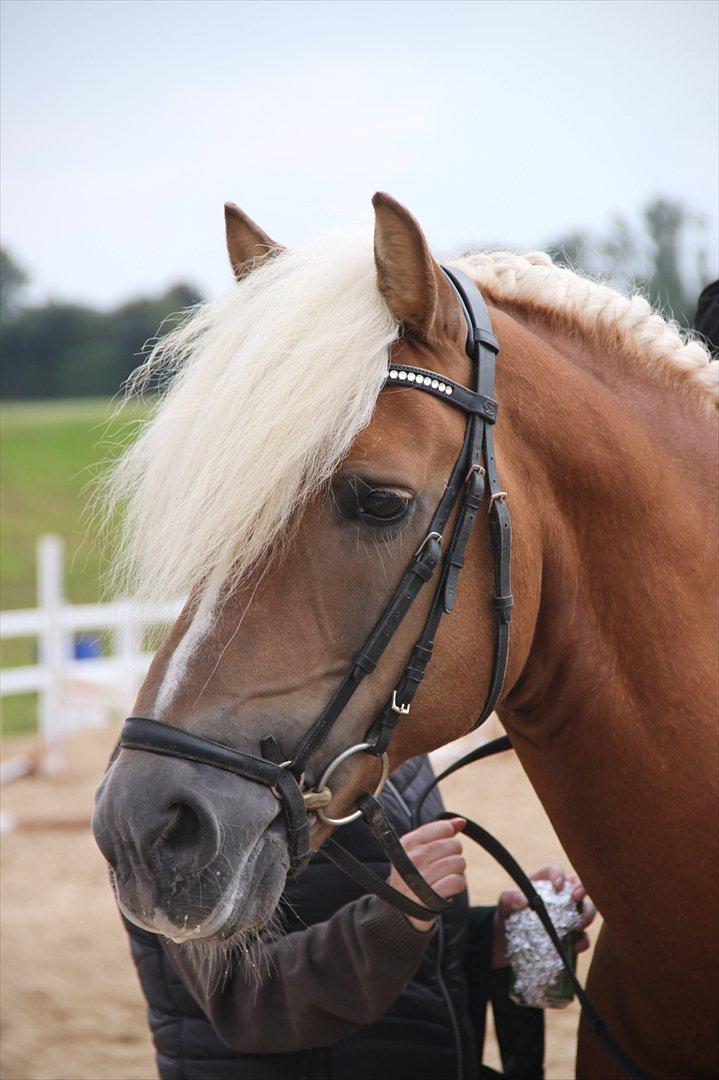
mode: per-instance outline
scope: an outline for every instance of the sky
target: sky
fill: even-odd
[[[518,248],[534,247],[575,228],[603,229],[616,213],[632,217],[657,192],[676,197],[707,217],[712,246],[717,222],[717,4],[712,0],[486,0],[400,0],[332,0],[328,2],[207,0],[7,0],[2,5],[2,241],[32,276],[34,296],[106,305],[186,279],[213,295],[229,284],[221,206],[228,198],[238,203],[275,239],[287,246],[370,217],[373,191],[388,190],[417,215],[436,253],[445,254],[474,242],[502,242]]]

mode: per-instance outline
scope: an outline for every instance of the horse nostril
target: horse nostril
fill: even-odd
[[[216,818],[212,812],[198,804],[193,805],[183,801],[177,801],[170,804],[167,809],[168,818],[152,844],[154,857],[162,860],[171,859],[175,866],[187,873],[197,873],[214,860],[219,850],[219,830]]]

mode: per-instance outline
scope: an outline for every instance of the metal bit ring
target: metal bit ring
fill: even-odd
[[[326,768],[317,785],[320,790],[327,786],[327,781],[338,766],[354,754],[372,749],[373,743],[364,742],[349,747],[336,757]],[[315,811],[322,822],[333,827],[341,826],[357,820],[361,815],[361,810],[356,810],[349,814],[339,818],[334,818],[325,813],[323,809],[319,808]],[[380,759],[382,768],[379,782],[373,793],[375,797],[381,792],[389,774],[389,759],[385,752]]]

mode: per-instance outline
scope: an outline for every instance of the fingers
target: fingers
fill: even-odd
[[[458,835],[467,822],[461,817],[425,824],[402,837],[401,843],[410,860],[425,879],[445,900],[467,889],[465,874],[467,864],[462,856],[462,844]],[[414,896],[393,866],[390,877],[390,884],[407,895]]]
[[[416,847],[409,847],[405,849],[412,862],[420,869],[424,870],[439,859],[452,855],[460,855],[462,851],[462,844],[458,837],[436,840],[430,843]]]
[[[500,895],[497,906],[497,914],[501,919],[505,919],[512,913],[523,909],[527,907],[528,903],[526,898],[522,892],[518,890],[507,890]]]
[[[567,877],[566,873],[561,865],[551,864],[547,864],[531,875],[531,880],[535,881],[542,880],[546,880],[551,881],[556,892],[560,892],[563,888]]]
[[[450,838],[454,836],[466,826],[466,820],[462,818],[454,818],[449,820],[433,821],[421,826],[404,835],[401,839],[403,845],[408,853],[411,848],[419,847],[436,840]]]
[[[547,864],[531,875],[531,881],[547,880],[552,882],[555,891],[560,892],[566,883],[572,884],[571,896],[574,903],[581,904],[582,924],[583,929],[592,923],[597,913],[594,905],[587,895],[587,891],[576,874],[567,875],[563,868],[556,864]],[[519,889],[505,891],[500,895],[498,903],[498,915],[505,920],[512,912],[521,910],[527,906],[527,899]]]
[[[455,874],[444,877],[433,885],[436,892],[446,900],[466,890],[466,878],[462,875]]]
[[[567,875],[567,881],[573,886],[572,891],[572,898],[576,903],[580,903],[587,894],[587,891],[579,878],[576,874]]]
[[[466,863],[464,859],[461,855],[452,855],[447,857],[439,859],[428,866],[423,875],[428,883],[433,886],[447,876],[460,876],[464,877],[466,869]]]
[[[531,880],[550,880],[557,892],[561,891],[566,882],[572,885],[572,899],[579,904],[587,896],[587,891],[576,874],[567,875],[562,865],[552,864],[547,864],[531,875]]]
[[[591,925],[597,914],[597,909],[591,900],[586,896],[582,903],[581,913],[582,919],[581,927],[584,929]]]

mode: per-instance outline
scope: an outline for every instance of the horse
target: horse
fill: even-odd
[[[547,255],[491,252],[451,260],[483,292],[500,347],[496,379],[496,455],[512,516],[513,613],[508,664],[497,712],[527,775],[604,919],[587,985],[615,1037],[652,1077],[712,1076],[717,1054],[705,1008],[716,970],[706,927],[716,926],[716,701],[716,370],[702,344],[683,335],[637,295],[628,297],[555,264]],[[227,295],[201,306],[158,341],[130,387],[161,386],[154,414],[112,471],[105,498],[124,515],[124,539],[118,573],[142,598],[190,597],[152,662],[134,713],[251,754],[271,732],[285,764],[333,693],[418,548],[462,446],[465,417],[435,397],[386,380],[390,363],[441,373],[456,385],[471,385],[465,323],[458,298],[412,214],[389,195],[374,195],[374,236],[341,233],[295,250],[284,250],[232,203],[226,206],[227,245],[236,280]],[[99,787],[94,816],[95,837],[110,866],[119,907],[137,925],[200,949],[258,934],[274,916],[290,864],[287,826],[271,788],[196,761],[119,748]],[[454,610],[442,622],[426,676],[409,713],[400,715],[388,752],[390,769],[466,734],[488,691],[495,633],[486,499],[469,542]],[[358,744],[395,684],[433,603],[430,587],[419,593],[372,675],[363,680],[306,769],[309,789],[344,748]],[[378,758],[353,753],[333,776],[331,814],[347,813],[379,780]],[[579,1036],[577,1074],[588,1079],[626,1076],[583,1027]],[[321,811],[311,811],[311,849],[319,849],[332,830]]]

